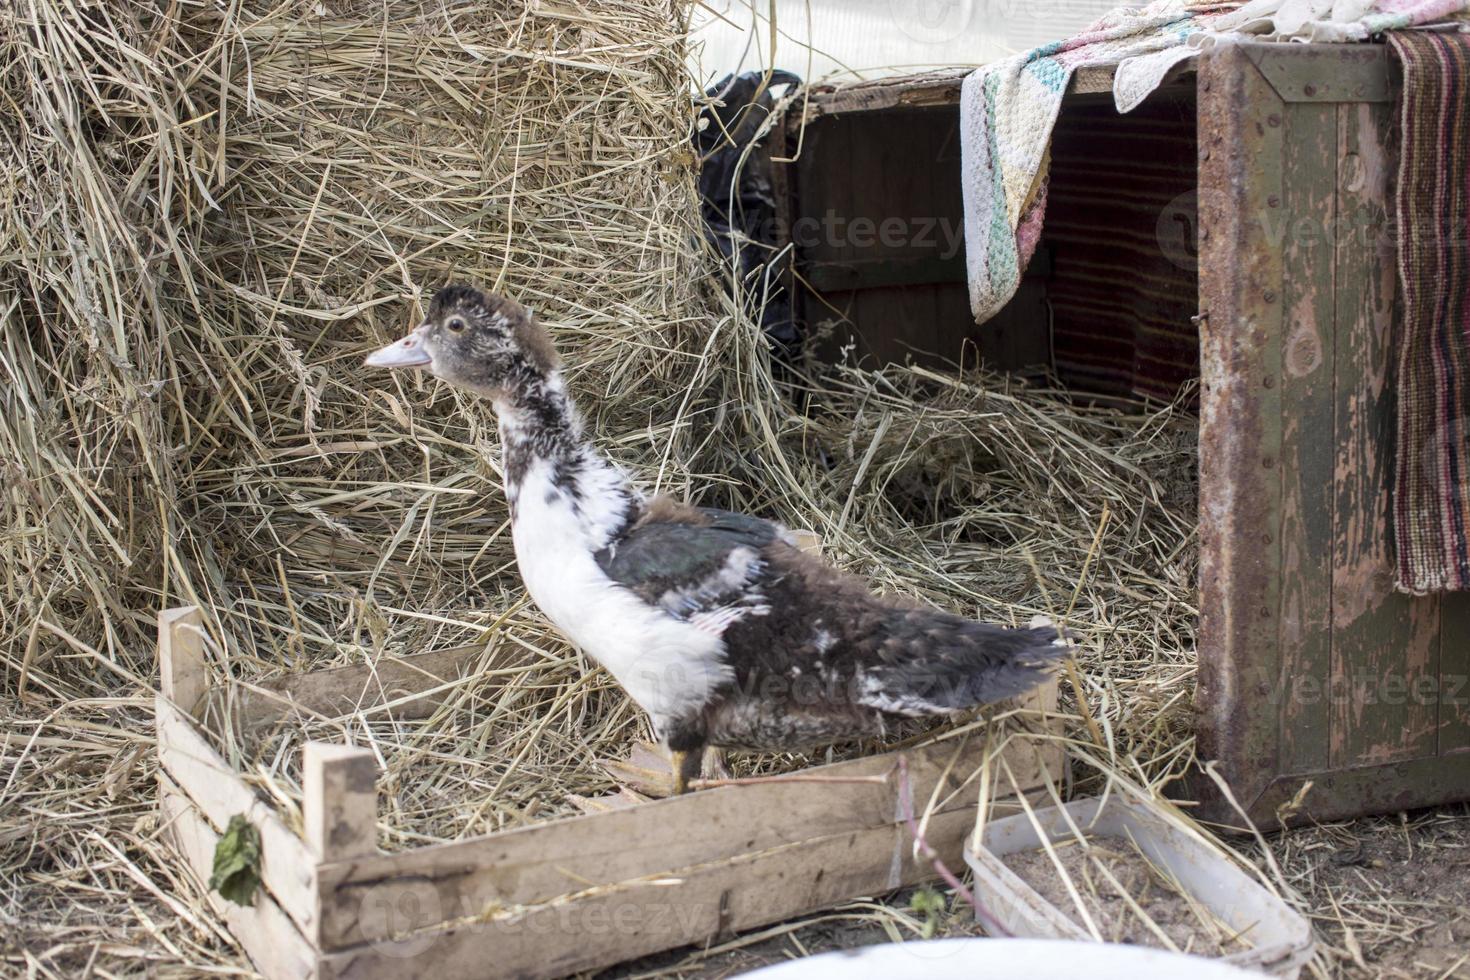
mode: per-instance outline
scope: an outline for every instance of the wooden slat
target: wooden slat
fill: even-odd
[[[1392,103],[1393,97],[1386,46],[1377,45],[1314,44],[1310,45],[1255,43],[1244,45],[1243,49],[1271,84],[1280,98],[1287,103]]]
[[[371,749],[313,741],[303,747],[302,817],[307,845],[319,862],[335,862],[373,854],[376,849],[377,796],[376,792],[377,758]]]
[[[905,113],[887,117],[883,139],[870,141],[860,159],[874,159],[875,168],[864,175],[855,159],[853,167],[853,190],[861,205],[855,210],[868,217],[878,231],[876,239],[860,253],[882,263],[919,257],[945,262],[946,245],[938,222],[948,215],[937,208],[947,197],[937,186],[936,173],[946,174],[959,164],[955,153],[945,162],[945,153],[959,148],[958,120],[955,114],[940,113],[937,127],[930,119],[935,113]],[[954,360],[960,352],[941,348],[934,286],[912,289],[885,289],[869,295],[873,306],[858,324],[888,324],[891,335],[902,347],[889,356],[897,362],[934,355]],[[948,257],[952,267],[963,280],[963,251]],[[921,225],[932,222],[926,242]],[[880,195],[872,194],[874,188],[883,188]]]
[[[1438,598],[1413,598],[1396,592],[1391,520],[1395,408],[1391,378],[1396,270],[1382,232],[1364,242],[1339,233],[1337,306],[1335,516],[1333,601],[1334,715],[1330,757],[1333,768],[1433,755],[1436,750],[1438,713],[1432,689],[1438,682]],[[1380,227],[1390,205],[1388,144],[1393,112],[1389,104],[1344,105],[1340,110],[1343,187],[1339,220]]]
[[[488,908],[540,902],[592,885],[611,884],[669,869],[765,849],[812,835],[815,827],[826,833],[856,832],[890,824],[898,818],[896,781],[884,783],[836,782],[816,786],[809,782],[776,782],[712,789],[623,810],[586,815],[479,838],[323,866],[319,870],[321,894],[322,949],[338,949],[364,941],[363,911],[386,900],[391,907],[401,904],[391,885],[411,882],[414,904],[446,919],[478,915]],[[915,800],[926,801],[941,773],[953,762],[950,780],[975,772],[985,751],[976,739],[955,759],[959,743],[951,740],[907,752]],[[1038,785],[1041,752],[1053,774],[1062,769],[1053,743],[1036,746],[1013,743],[1006,760],[1025,788]],[[895,761],[893,753],[805,770],[802,776],[849,779],[891,774]],[[977,791],[972,787],[949,802],[950,808],[974,803]]]
[[[549,978],[597,968],[818,910],[855,896],[875,895],[933,876],[927,862],[916,864],[905,828],[889,825],[818,837],[683,870],[653,881],[603,890],[498,919],[468,923],[447,932],[367,945],[323,957],[323,977],[338,980],[382,980],[425,976],[440,980],[477,980],[488,975],[509,978]],[[960,848],[976,817],[972,798],[968,807],[940,814],[931,820],[926,837],[951,867],[959,867]]]
[[[821,292],[901,286],[927,286],[964,281],[966,275],[963,254],[946,259],[937,255],[884,257],[844,262],[832,261],[808,263],[803,274],[812,288]]]
[[[209,679],[204,658],[204,642],[201,612],[196,606],[166,609],[158,614],[157,653],[162,694],[191,716],[197,713],[209,684]]]
[[[285,825],[272,807],[257,798],[236,772],[204,739],[191,720],[161,694],[155,700],[159,761],[164,770],[218,832],[224,829],[233,815],[244,814],[260,833],[263,853],[262,874],[263,883],[306,936],[314,938],[318,919],[316,905],[316,861],[300,837]]]
[[[805,98],[793,102],[794,113],[805,112],[804,118],[807,123],[826,115],[909,107],[957,105],[962,81],[971,69],[958,68],[840,85],[817,84],[810,87]]]
[[[812,86],[805,101],[798,99],[793,104],[793,112],[804,112],[807,123],[823,116],[848,113],[924,107],[958,106],[963,79],[974,69],[956,68],[847,84]],[[1110,66],[1079,68],[1074,73],[1068,87],[1068,94],[1077,95],[1111,93],[1116,69]]]
[[[1296,798],[1307,781],[1313,785],[1305,794],[1305,808],[1294,812],[1291,822],[1297,824],[1359,817],[1366,813],[1389,813],[1463,800],[1463,788],[1470,779],[1470,751],[1460,750],[1437,756],[1282,776],[1273,781],[1256,802],[1259,812],[1267,816]],[[1238,817],[1228,813],[1219,823],[1227,829],[1244,832]]]
[[[236,717],[246,729],[296,715],[338,717],[360,711],[391,710],[395,718],[411,719],[427,717],[449,695],[446,686],[463,677],[486,648],[482,643],[396,658],[384,657],[372,663],[288,675],[247,687],[239,686]],[[474,680],[490,689],[497,683],[494,677]]]
[[[1270,234],[1280,236],[1283,252],[1285,316],[1280,378],[1267,373],[1259,381],[1261,387],[1281,386],[1282,439],[1281,452],[1282,507],[1279,546],[1282,566],[1280,604],[1280,670],[1275,690],[1282,706],[1280,768],[1286,772],[1311,771],[1327,766],[1330,716],[1327,680],[1331,672],[1331,624],[1334,450],[1334,388],[1335,249],[1326,217],[1334,214],[1337,191],[1338,124],[1335,105],[1301,105],[1285,106],[1284,184],[1281,196],[1253,203]],[[1266,529],[1259,544],[1271,547],[1272,531]]]
[[[207,883],[212,870],[213,856],[220,835],[190,802],[186,794],[163,775],[159,776],[159,798],[161,819],[176,849],[193,875],[213,911],[226,925],[257,969],[273,980],[308,980],[317,976],[315,951],[266,890],[258,892],[253,905],[248,907],[232,904],[208,889]]]

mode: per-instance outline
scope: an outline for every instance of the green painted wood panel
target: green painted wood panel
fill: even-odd
[[[1282,565],[1280,603],[1281,672],[1276,694],[1282,699],[1279,766],[1282,772],[1310,772],[1329,763],[1330,693],[1325,682],[1331,670],[1332,640],[1333,479],[1335,278],[1336,251],[1328,228],[1336,206],[1336,165],[1338,154],[1338,115],[1335,105],[1300,103],[1285,106],[1284,182],[1282,195],[1252,202],[1251,206],[1283,251],[1285,319],[1280,373],[1282,419],[1280,560]],[[1278,383],[1268,376],[1262,384]]]
[[[1470,753],[1470,592],[1447,595],[1441,598],[1441,626],[1439,656],[1440,679],[1438,751],[1442,756],[1453,752]],[[1470,796],[1470,787],[1463,791]]]
[[[1395,408],[1391,378],[1396,271],[1392,252],[1379,244],[1389,198],[1391,104],[1361,103],[1338,107],[1341,134],[1339,150],[1338,256],[1334,574],[1332,593],[1333,649],[1333,709],[1331,765],[1337,767],[1411,759],[1436,753],[1439,609],[1437,597],[1414,598],[1396,592],[1390,505],[1393,471]],[[1345,233],[1356,224],[1370,228],[1367,243]]]

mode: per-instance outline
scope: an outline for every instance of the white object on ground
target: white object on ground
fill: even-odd
[[[1154,807],[1116,791],[1105,799],[1093,797],[1067,803],[1064,814],[1056,806],[1034,811],[1035,822],[1025,813],[985,823],[979,850],[972,850],[973,841],[966,843],[965,858],[974,872],[976,897],[1003,926],[1016,936],[1092,941],[1087,932],[1041,896],[1002,862],[1001,857],[1042,847],[1037,825],[1054,842],[1075,840],[1073,825],[1090,838],[1117,838],[1126,846],[1136,845],[1142,853],[1218,919],[1249,938],[1254,947],[1207,962],[1237,966],[1293,980],[1312,955],[1314,942],[1309,924],[1200,835],[1167,818]],[[1093,944],[1094,949],[1112,948],[1114,944]]]
[[[872,945],[793,960],[740,975],[761,980],[980,980],[984,978],[1023,978],[1027,980],[1168,980],[1245,980],[1259,975],[1217,961],[1138,946],[1070,942],[1058,940],[961,938]]]

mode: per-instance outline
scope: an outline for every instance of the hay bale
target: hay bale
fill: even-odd
[[[146,751],[154,610],[195,601],[209,610],[215,668],[249,678],[475,637],[517,601],[489,409],[438,385],[361,371],[360,356],[413,324],[429,291],[451,278],[497,286],[533,304],[565,349],[599,430],[619,433],[618,453],[677,491],[685,486],[690,428],[673,423],[687,393],[706,386],[711,301],[697,227],[682,5],[613,0],[591,4],[495,2],[120,4],[34,1],[0,10],[0,129],[12,163],[0,172],[0,441],[0,725],[4,725],[0,889],[18,903],[2,913],[0,951],[52,949],[49,969],[78,974],[98,939],[110,944],[97,963],[123,970],[136,954],[217,966],[231,956],[210,924],[162,898],[189,889],[150,833],[152,757]],[[544,669],[527,710],[564,688],[587,689],[558,730],[580,722],[625,739],[640,721],[606,683],[584,683],[580,662],[560,643],[542,653],[519,650],[526,671]]]
[[[41,2],[34,21],[8,13],[6,94],[24,113],[5,120],[25,167],[7,168],[0,301],[6,317],[3,447],[8,461],[0,638],[11,647],[44,621],[52,649],[60,632],[146,674],[150,612],[162,604],[201,601],[224,618],[214,628],[232,662],[261,668],[365,654],[384,645],[430,642],[432,630],[394,613],[474,608],[499,589],[495,574],[509,557],[489,409],[437,386],[362,370],[359,355],[411,326],[432,289],[451,279],[498,285],[536,307],[566,350],[581,390],[638,393],[593,406],[605,428],[660,444],[708,329],[687,137],[692,120],[679,23],[666,7],[633,2],[579,8],[520,4],[236,4],[224,8],[86,9]]]

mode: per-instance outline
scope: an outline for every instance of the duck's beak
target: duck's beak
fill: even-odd
[[[424,322],[401,340],[375,351],[366,358],[364,365],[374,367],[399,368],[420,367],[430,364],[432,359],[424,346],[430,324]]]

